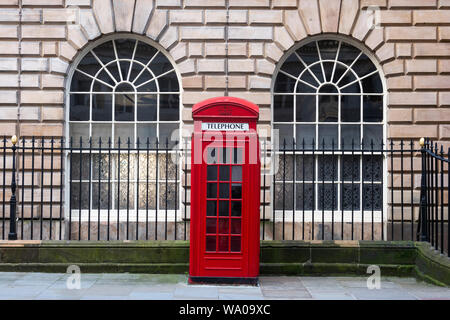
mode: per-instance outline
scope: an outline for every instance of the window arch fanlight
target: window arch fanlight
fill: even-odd
[[[275,199],[275,210],[287,209],[306,210],[343,210],[382,210],[383,202],[383,155],[375,153],[384,142],[384,110],[385,98],[383,81],[379,70],[372,59],[364,51],[341,39],[320,37],[306,43],[288,52],[285,59],[281,62],[273,84],[273,123],[274,133],[278,130],[279,138],[278,142],[280,150],[301,150],[294,155],[290,152],[280,152],[281,167],[275,177],[275,194],[285,194],[284,199]],[[294,190],[285,193],[282,190]],[[374,185],[369,184],[374,178]],[[283,172],[288,174],[283,178]]]
[[[177,75],[172,64],[162,51],[140,39],[116,37],[102,42],[87,50],[74,68],[69,89],[69,134],[73,139],[74,143],[78,143],[81,136],[85,142],[89,136],[93,138],[93,143],[97,143],[99,136],[105,142],[110,138],[117,144],[119,137],[123,143],[129,138],[134,145],[138,138],[144,143],[148,137],[153,143],[158,136],[161,143],[165,143],[166,137],[173,144],[170,140],[171,133],[179,127],[180,101],[179,96],[180,88]]]
[[[75,62],[72,67],[67,86],[67,132],[75,150],[70,152],[69,169],[67,176],[69,204],[72,217],[79,216],[80,222],[93,220],[104,221],[127,221],[126,236],[128,240],[128,220],[141,223],[147,219],[157,219],[159,214],[170,221],[177,219],[176,211],[179,206],[180,174],[177,165],[176,149],[172,147],[178,144],[179,136],[178,131],[180,124],[180,87],[177,74],[172,63],[159,46],[150,44],[147,40],[138,36],[115,35],[103,39],[88,46]],[[118,226],[115,234],[110,237],[124,238],[124,228]],[[105,238],[108,227],[103,229],[100,238]],[[155,144],[159,138],[159,155]],[[114,209],[117,213],[116,217],[111,213]],[[111,149],[107,144],[111,138]],[[83,148],[78,148],[81,140]],[[99,137],[102,143],[99,149]],[[92,138],[92,146],[88,144]]]

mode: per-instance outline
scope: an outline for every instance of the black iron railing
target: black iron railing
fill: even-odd
[[[128,239],[189,240],[190,202],[190,146],[187,140],[175,146],[167,141],[160,142],[156,139],[141,141],[91,141],[44,138],[21,139],[14,145],[6,136],[1,140],[0,155],[1,189],[0,239],[20,239],[121,240]],[[261,240],[417,240],[429,241],[442,252],[448,252],[448,155],[427,140],[422,149],[412,141],[399,141],[360,143],[349,141],[296,142],[283,140],[279,147],[266,140],[261,140]]]
[[[421,141],[422,166],[421,185],[421,193],[420,220],[419,235],[418,239],[422,241],[427,241],[443,255],[445,251],[450,257],[450,226],[449,222],[450,202],[449,193],[450,177],[449,173],[450,155],[450,147],[445,154],[443,146],[438,147],[438,144],[428,139]]]

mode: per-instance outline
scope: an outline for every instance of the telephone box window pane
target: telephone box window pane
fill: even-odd
[[[220,183],[219,186],[219,198],[229,198],[229,183]]]
[[[207,201],[207,216],[216,216],[217,214],[217,203],[214,199],[214,201]]]
[[[219,219],[219,234],[228,234],[229,232],[229,219],[227,218],[223,219]]]
[[[215,183],[207,183],[207,197],[210,198],[216,198],[217,196],[217,184]]]
[[[219,236],[219,246],[218,251],[229,251],[229,236]]]
[[[242,164],[243,162],[243,149],[241,148],[234,148],[233,150],[232,159],[232,163],[235,164]]]
[[[242,185],[240,184],[232,184],[232,198],[235,199],[240,199],[242,196]]]
[[[217,148],[208,148],[207,151],[207,164],[214,164],[218,163],[218,152]]]
[[[219,177],[220,181],[229,181],[230,177],[230,171],[229,166],[221,166],[219,169]]]
[[[216,251],[216,237],[214,236],[207,236],[206,239],[206,251]]]
[[[219,216],[229,216],[229,201],[225,201],[221,200],[219,202]]]
[[[229,164],[231,162],[230,159],[230,149],[228,148],[219,149],[221,150],[221,157],[220,155],[221,164]]]
[[[241,237],[240,237],[235,236],[231,237],[231,252],[240,252],[241,250]]]
[[[215,218],[211,219],[206,219],[206,233],[211,234],[215,234],[217,230],[216,227],[217,223],[217,219]]]
[[[242,206],[240,201],[232,201],[231,204],[231,216],[235,216],[236,217],[241,216]]]
[[[241,234],[241,219],[231,219],[231,234]]]
[[[207,166],[207,180],[210,181],[216,181],[217,179],[217,166],[209,165],[211,166]]]
[[[232,169],[232,181],[242,181],[242,167],[240,166],[233,166]]]

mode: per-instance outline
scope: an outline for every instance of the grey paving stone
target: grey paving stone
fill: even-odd
[[[348,293],[344,292],[321,292],[317,293],[312,293],[311,295],[313,299],[318,300],[355,300],[356,298],[352,295]]]
[[[181,298],[181,299],[185,298],[187,299],[194,298],[214,299],[218,299],[218,286],[208,286],[178,285],[174,292],[174,298],[177,299]]]
[[[312,298],[311,294],[306,290],[305,289],[293,290],[269,290],[263,289],[262,292],[264,297],[272,299],[272,298],[293,299],[299,299]]]
[[[264,299],[263,295],[256,295],[238,294],[220,294],[219,292],[219,300],[264,300]]]
[[[406,290],[400,289],[374,289],[370,290],[366,288],[350,288],[349,293],[353,295],[356,299],[361,300],[415,300],[418,298],[413,295],[409,294]]]
[[[171,300],[174,298],[173,293],[169,292],[133,292],[129,294],[130,299],[137,300]]]

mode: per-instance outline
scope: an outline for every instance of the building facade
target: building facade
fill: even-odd
[[[332,151],[360,144],[367,150],[405,139],[404,144],[417,149],[419,137],[428,137],[441,143],[447,150],[450,133],[450,2],[445,0],[162,0],[0,0],[0,135],[29,139],[35,135],[37,146],[41,138],[73,140],[73,147],[82,139],[112,139],[113,145],[120,136],[125,149],[128,137],[133,145],[158,138],[161,144],[190,136],[193,130],[192,105],[205,99],[227,95],[245,99],[260,106],[258,132],[263,140],[303,150],[309,145],[312,149]],[[361,155],[351,167],[361,173],[347,181],[342,166],[348,162],[344,154],[338,158],[306,158],[300,163],[294,155],[283,155],[292,165],[289,169],[284,161],[284,177],[268,175],[266,188],[260,193],[268,212],[283,210],[302,211],[358,211],[365,207],[364,198],[372,198],[367,210],[385,212],[380,221],[417,219],[418,205],[413,205],[408,209],[391,208],[395,198],[405,202],[419,204],[420,158],[403,162],[382,155],[371,162],[371,187],[366,189],[364,177],[365,158]],[[51,182],[58,187],[48,188],[50,176],[31,169],[31,156],[27,154],[18,165],[18,181],[21,186],[22,167],[24,191],[22,219],[47,217],[51,202],[55,211],[67,216],[69,203],[80,201],[84,178],[69,180],[80,197],[68,197],[68,176],[66,159],[52,161],[52,171],[64,170],[63,178]],[[178,201],[175,190],[191,183],[179,175],[159,191],[164,194],[175,193],[174,203]],[[287,177],[285,172],[306,164],[306,169],[317,173]],[[33,166],[39,169],[47,155],[37,153]],[[9,153],[3,162],[7,172],[12,168]],[[133,195],[139,208],[149,201]],[[6,187],[2,198],[8,200],[11,194]],[[325,195],[333,194],[329,204],[324,204]],[[138,180],[133,190],[142,194]],[[387,234],[376,233],[376,238],[387,238]],[[86,210],[105,209],[89,205]],[[328,178],[323,166],[331,167]],[[280,201],[273,194],[286,194]],[[2,185],[10,186],[9,177]],[[314,195],[309,199],[305,199],[305,193]],[[9,218],[8,207],[2,211]],[[408,173],[400,175],[400,167]],[[378,168],[375,174],[373,161]],[[343,199],[351,193],[350,200]]]

